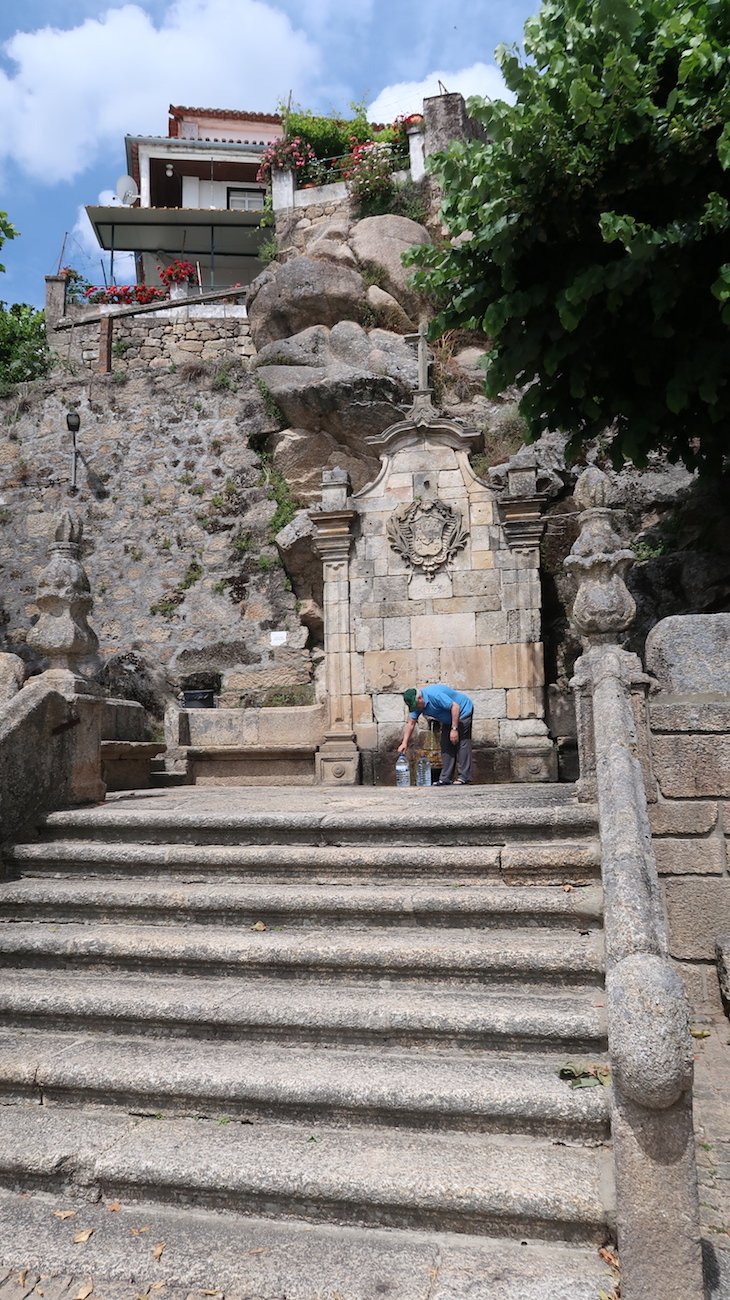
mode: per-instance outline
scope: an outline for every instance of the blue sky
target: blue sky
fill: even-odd
[[[390,120],[399,112],[416,110],[424,93],[434,93],[439,76],[449,90],[498,94],[500,81],[492,59],[496,44],[519,42],[524,21],[537,6],[537,0],[132,0],[4,0],[0,7],[0,202],[21,235],[0,252],[7,273],[0,276],[0,299],[43,305],[43,275],[57,271],[64,241],[63,263],[73,265],[95,283],[102,281],[101,259],[82,213],[84,203],[97,203],[125,170],[124,133],[166,135],[168,104],[271,111],[291,93],[294,102],[319,111],[346,111],[353,101],[366,101],[375,120]]]

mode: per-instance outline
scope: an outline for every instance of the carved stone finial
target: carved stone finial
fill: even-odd
[[[83,524],[77,515],[72,510],[64,510],[60,516],[55,531],[55,542],[69,543],[80,546],[83,534]]]
[[[67,510],[60,517],[50,549],[50,561],[39,578],[36,601],[41,613],[38,621],[28,634],[28,644],[49,661],[49,668],[77,672],[80,661],[93,655],[98,647],[98,639],[86,620],[93,604],[88,578],[80,559],[80,544],[83,533],[82,523],[74,513]]]
[[[582,472],[577,481],[574,490],[574,498],[582,510],[605,507],[608,495],[608,478],[601,470],[594,466],[590,466]]]
[[[580,533],[565,561],[565,567],[577,577],[578,589],[572,612],[572,620],[586,649],[593,645],[617,642],[633,621],[636,610],[635,603],[625,584],[624,577],[635,561],[633,553],[625,547],[613,527],[614,512],[603,504],[607,498],[608,479],[600,470],[590,467],[580,475],[574,493],[575,499],[583,508],[580,520]]]

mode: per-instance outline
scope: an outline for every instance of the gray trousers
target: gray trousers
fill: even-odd
[[[440,745],[442,761],[442,768],[440,780],[440,784],[447,784],[452,782],[456,765],[459,779],[463,782],[471,782],[472,760],[472,727],[473,713],[467,717],[459,719],[458,728],[459,739],[455,746],[451,741],[450,736],[451,724],[441,724]]]

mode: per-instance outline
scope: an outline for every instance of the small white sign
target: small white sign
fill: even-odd
[[[273,646],[278,646],[283,645],[287,642],[288,636],[287,631],[272,631],[270,635],[270,644]]]

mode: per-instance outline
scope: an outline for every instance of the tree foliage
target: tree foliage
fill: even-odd
[[[48,372],[50,361],[46,339],[43,313],[26,304],[16,304],[9,306],[0,301],[0,396],[6,394],[18,383],[38,377]],[[7,240],[17,237],[18,233],[9,220],[6,212],[0,210],[0,249]],[[0,264],[0,273],[6,268]]]
[[[0,250],[7,240],[15,238],[18,233],[9,220],[6,211],[0,211]],[[0,272],[5,272],[5,266],[0,263]]]
[[[433,334],[456,327],[482,330],[492,342],[487,360],[487,391],[495,396],[512,383],[526,388],[519,405],[533,440],[546,426],[569,433],[571,454],[607,431],[614,462],[643,464],[652,449],[704,469],[717,469],[728,446],[730,421],[730,4],[725,0],[547,0],[525,27],[525,55],[502,46],[496,55],[516,103],[469,101],[470,112],[485,129],[486,139],[455,144],[434,163],[444,189],[444,217],[452,242],[413,253],[420,283],[435,297],[438,311]]]
[[[43,376],[48,372],[50,361],[45,332],[44,313],[26,304],[14,304],[10,306],[0,302],[0,395],[6,394],[17,384]]]

